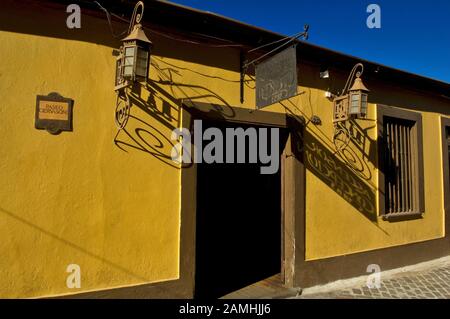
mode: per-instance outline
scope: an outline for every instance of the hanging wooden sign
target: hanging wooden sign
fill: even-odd
[[[297,95],[297,84],[298,86],[297,69],[296,46],[295,45],[286,49],[256,66],[256,104],[258,109],[262,108]]]

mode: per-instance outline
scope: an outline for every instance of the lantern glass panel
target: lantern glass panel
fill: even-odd
[[[124,69],[124,77],[130,77],[134,74],[133,73],[132,67],[128,66],[125,66]]]
[[[125,48],[124,61],[124,71],[123,73],[125,77],[129,77],[133,76],[133,68],[135,56],[135,47],[127,47]]]
[[[351,94],[350,107],[350,114],[358,114],[360,110],[360,101],[361,101],[359,93],[353,93]]]
[[[146,50],[138,46],[137,50],[136,69],[136,75],[140,77],[147,77],[147,75],[149,52]]]
[[[125,50],[125,57],[132,57],[134,58],[135,47],[126,47]]]
[[[116,79],[115,84],[116,86],[120,84],[121,84],[122,80],[122,59],[120,58],[118,58],[116,62]]]
[[[368,96],[367,94],[361,94],[361,114],[367,114],[367,110]]]

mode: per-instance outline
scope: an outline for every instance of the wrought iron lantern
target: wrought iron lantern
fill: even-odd
[[[135,81],[142,82],[146,82],[148,74],[152,46],[152,42],[147,37],[140,22],[142,18],[144,10],[144,5],[142,1],[140,1],[136,4],[130,24],[128,36],[121,40],[123,44],[116,62],[116,78],[115,89],[119,90],[130,85]],[[141,9],[140,13],[137,13],[140,7]]]
[[[122,40],[123,42],[123,77],[133,81],[146,80],[148,72],[152,43],[147,37],[144,32],[141,25],[137,24],[131,34]]]
[[[354,115],[365,118],[367,113],[367,107],[368,93],[369,91],[362,81],[360,77],[357,77],[353,85],[349,90],[350,100],[350,107],[349,111],[350,115]]]
[[[348,120],[351,117],[365,118],[367,114],[368,96],[369,91],[362,81],[361,76],[364,70],[364,65],[358,62],[353,68],[348,78],[343,91],[334,100],[334,110],[333,121],[334,123]],[[356,77],[351,88],[348,87],[354,77]],[[362,70],[357,71],[359,67]]]

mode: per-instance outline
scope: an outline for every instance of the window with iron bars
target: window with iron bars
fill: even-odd
[[[421,139],[422,130],[420,114],[408,111],[386,107],[378,114],[381,116],[380,153],[379,151],[380,169],[382,177],[380,180],[380,208],[381,212],[386,218],[411,215],[417,215],[423,213],[423,177],[422,158],[423,160]]]

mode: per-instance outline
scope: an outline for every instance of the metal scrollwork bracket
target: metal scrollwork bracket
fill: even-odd
[[[136,3],[133,13],[132,18],[130,21],[129,29],[128,30],[128,34],[130,34],[132,32],[135,25],[140,23],[143,17],[144,11],[144,5],[143,1],[138,1],[140,2]]]
[[[118,93],[116,101],[115,118],[115,123],[118,129],[124,129],[128,121],[130,116],[131,104],[130,99],[127,93],[123,91],[123,94]]]

